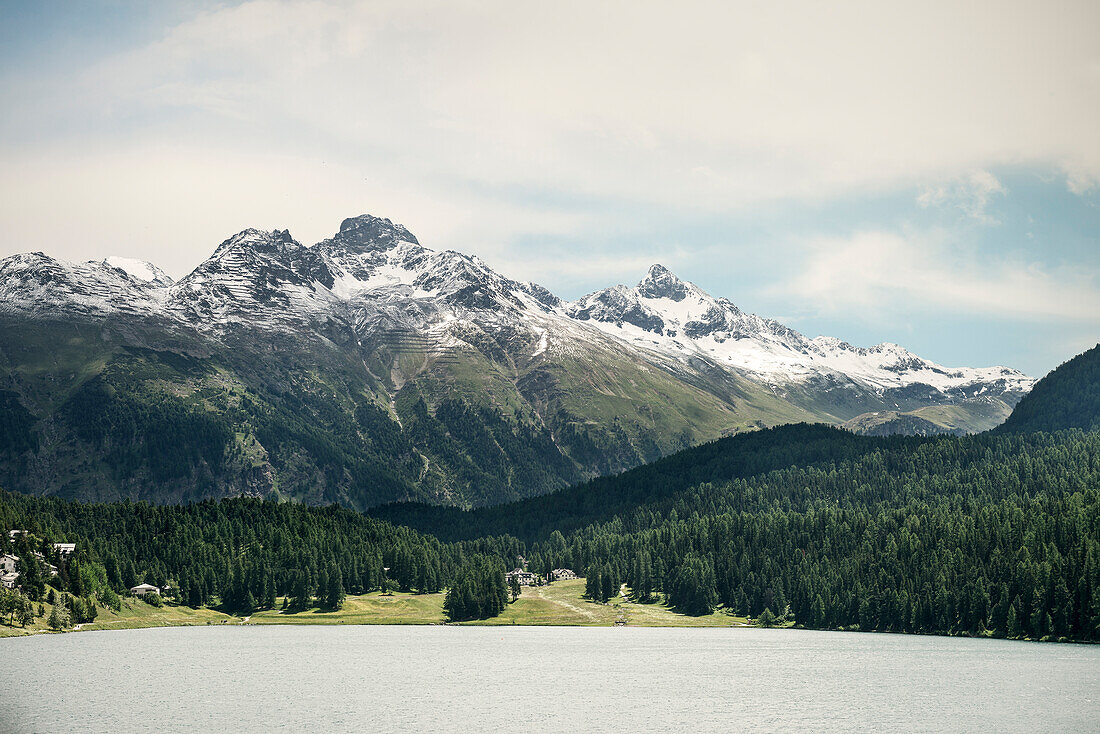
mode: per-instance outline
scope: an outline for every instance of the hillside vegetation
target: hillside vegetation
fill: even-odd
[[[453,619],[509,618],[502,571],[523,555],[536,573],[571,567],[584,576],[584,597],[594,603],[659,605],[701,620],[718,615],[810,627],[1080,640],[1100,640],[1100,431],[1084,431],[1074,425],[1095,425],[1091,397],[1071,405],[1067,397],[1092,389],[1096,375],[1089,360],[1073,360],[1043,380],[1049,386],[1004,430],[969,437],[868,437],[821,425],[791,425],[739,435],[692,448],[635,469],[524,501],[466,511],[422,504],[391,505],[375,510],[376,519],[335,507],[315,508],[240,498],[171,508],[130,502],[92,505],[0,493],[0,529],[27,527],[49,553],[49,540],[75,540],[82,549],[65,572],[82,593],[100,587],[119,589],[140,578],[178,585],[183,600],[195,607],[217,605],[226,612],[274,614],[280,596],[291,614],[319,606],[338,610],[346,593],[362,594],[374,588],[435,595],[447,588],[444,604]],[[78,593],[74,603],[87,613],[94,594]]]
[[[1037,383],[1030,394],[1020,401],[1009,418],[997,430],[1008,433],[1052,431],[1074,428],[1089,431],[1100,430],[1100,344],[1063,364]]]
[[[509,505],[467,511],[410,504],[378,508],[378,515],[455,541],[509,532],[530,543],[530,557],[543,566],[574,565],[627,584],[639,595],[662,594],[675,606],[705,611],[719,605],[735,613],[755,616],[788,608],[804,626],[978,634],[988,632],[1015,637],[1098,638],[1100,627],[1100,433],[1079,428],[1097,426],[1097,349],[1066,364],[1041,381],[1001,431],[968,437],[864,437],[822,426],[786,426],[716,441],[612,477]]]

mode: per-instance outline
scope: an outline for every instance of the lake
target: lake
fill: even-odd
[[[285,627],[237,626],[94,632],[0,640],[0,730],[16,732],[277,731],[589,732],[614,731],[769,732],[773,731],[1092,732],[1100,731],[1100,646],[1045,644],[938,637],[752,629],[340,626]]]

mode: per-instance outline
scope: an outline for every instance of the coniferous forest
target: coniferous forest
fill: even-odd
[[[687,614],[706,614],[717,608],[763,620],[783,619],[810,628],[1004,636],[1035,639],[1100,640],[1100,435],[1067,394],[1096,394],[1098,351],[1092,349],[1039,383],[1023,415],[1001,430],[969,437],[864,437],[823,426],[793,425],[739,435],[687,450],[636,469],[533,499],[469,511],[413,504],[376,508],[372,517],[334,506],[316,507],[240,498],[171,507],[136,503],[84,504],[0,492],[0,529],[27,529],[62,572],[52,583],[92,608],[142,581],[177,588],[180,601],[245,614],[286,597],[288,607],[339,606],[344,596],[387,587],[418,592],[447,591],[445,610],[452,621],[493,617],[509,603],[503,573],[521,555],[536,573],[569,567],[586,576],[586,593],[599,602],[624,592],[643,602],[666,602]],[[25,568],[23,590],[33,601],[48,592],[44,573]],[[3,550],[33,558],[27,539],[2,534]],[[68,562],[49,554],[57,541],[76,542],[79,550]],[[1054,395],[1045,414],[1042,395]]]

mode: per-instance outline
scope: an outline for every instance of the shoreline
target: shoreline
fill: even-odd
[[[740,629],[766,629],[721,610],[699,617],[685,615],[657,602],[641,603],[622,596],[607,603],[593,602],[583,597],[584,581],[580,579],[538,587],[524,587],[522,595],[499,616],[482,620],[448,622],[443,612],[443,594],[383,593],[377,592],[348,597],[340,610],[332,611],[316,608],[291,613],[276,609],[261,610],[243,618],[205,607],[197,609],[169,604],[156,607],[136,598],[126,598],[119,613],[102,608],[97,619],[59,631],[44,627],[44,617],[28,628],[0,626],[0,639],[41,635],[179,627],[304,626],[438,626],[461,627],[621,627]],[[1090,640],[1010,638],[971,634],[915,633],[878,630],[814,629],[818,631],[978,639],[1001,639],[1017,642],[1038,642],[1084,644],[1099,644]],[[786,623],[770,629],[809,629]]]
[[[789,630],[799,632],[822,632],[859,635],[881,635],[979,640],[990,640],[1020,643],[1081,645],[1100,645],[1098,641],[1073,639],[1046,639],[998,637],[991,635],[949,634],[929,632],[909,632],[874,630],[850,630],[834,628],[810,628],[787,625],[766,627],[744,624],[712,625],[673,624],[623,625],[551,623],[503,623],[492,619],[461,622],[434,621],[426,622],[394,621],[356,622],[335,621],[327,622],[299,622],[287,621],[276,623],[235,621],[231,618],[215,623],[175,623],[147,624],[112,627],[84,624],[81,629],[72,628],[61,630],[0,627],[0,646],[3,640],[76,633],[113,632],[179,628],[282,627],[448,627],[459,628],[482,627],[529,628],[619,628],[628,629]]]

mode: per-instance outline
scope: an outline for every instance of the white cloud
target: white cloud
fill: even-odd
[[[407,223],[424,244],[437,250],[463,243],[463,250],[492,260],[506,251],[505,245],[515,233],[532,230],[549,236],[582,228],[584,214],[548,209],[508,208],[489,220],[477,215],[477,202],[462,190],[437,199],[429,192],[367,177],[353,167],[293,155],[181,148],[168,145],[146,145],[119,152],[64,150],[49,154],[9,156],[0,172],[0,200],[8,207],[0,218],[0,255],[39,249],[68,260],[100,259],[112,254],[151,260],[177,279],[188,272],[225,238],[247,227],[288,228],[296,239],[308,245],[334,234],[343,218],[367,212]]]
[[[632,4],[630,10],[587,4],[342,3],[257,1],[196,16],[146,47],[93,65],[73,80],[33,80],[66,93],[52,102],[62,108],[124,118],[137,113],[195,111],[243,120],[295,147],[305,147],[295,134],[331,135],[332,149],[414,146],[437,157],[427,168],[492,181],[538,180],[668,199],[702,167],[726,180],[717,192],[711,180],[687,188],[681,199],[714,205],[731,195],[740,198],[828,192],[832,187],[876,185],[1011,161],[1059,162],[1100,172],[1100,144],[1093,133],[1100,86],[1091,70],[1100,56],[1093,36],[1100,12],[1093,2],[1050,6],[993,2],[960,8],[954,3],[888,8],[880,3],[739,5],[735,3]],[[72,99],[72,85],[85,92]]]
[[[1064,169],[1074,191],[1100,179],[1100,79],[1097,75],[1100,3],[885,3],[638,3],[622,6],[582,3],[342,2],[257,0],[198,14],[145,46],[101,59],[75,60],[64,76],[15,65],[0,74],[0,94],[8,102],[0,119],[1,247],[8,251],[46,247],[137,255],[151,236],[180,269],[197,262],[219,240],[244,226],[289,226],[304,242],[329,233],[342,216],[367,211],[403,221],[431,245],[492,253],[527,234],[581,234],[598,218],[606,231],[638,226],[600,203],[608,201],[682,214],[741,211],[775,201],[810,202],[918,187],[1006,165]],[[996,188],[965,205],[980,215]]]
[[[1088,170],[1085,168],[1070,165],[1064,167],[1065,169],[1067,188],[1070,192],[1082,196],[1088,194],[1100,188],[1100,173]]]
[[[789,281],[776,286],[775,292],[822,313],[855,315],[863,319],[873,318],[876,313],[889,320],[900,314],[942,309],[962,313],[1006,317],[1035,322],[1051,319],[1100,325],[1100,285],[1093,274],[1063,270],[1054,271],[1017,257],[1007,257],[994,261],[979,258],[937,233],[903,235],[884,231],[863,231],[846,238],[818,238],[806,243],[802,266]]]
[[[960,210],[969,217],[983,224],[997,224],[997,220],[987,213],[986,209],[993,195],[1005,195],[1009,190],[991,173],[984,170],[976,170],[946,183],[925,186],[916,200],[922,207],[937,206],[951,206]]]

